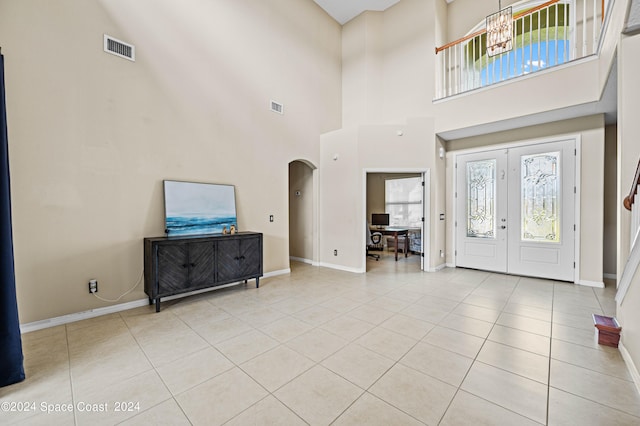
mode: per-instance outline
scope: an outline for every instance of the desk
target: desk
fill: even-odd
[[[406,258],[408,256],[409,246],[408,228],[388,227],[371,227],[371,232],[379,232],[386,235],[394,236],[395,246],[395,260],[398,261],[398,237],[404,234],[405,238],[405,246],[404,253]]]

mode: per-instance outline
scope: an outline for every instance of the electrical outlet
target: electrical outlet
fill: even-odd
[[[445,257],[445,254],[443,250],[440,250],[440,257],[443,258]]]
[[[269,222],[274,222],[274,215],[269,215]]]
[[[336,248],[334,251],[334,256],[338,256],[338,251]]]
[[[98,283],[96,279],[91,279],[88,284],[89,292],[89,293],[93,294],[98,292]]]

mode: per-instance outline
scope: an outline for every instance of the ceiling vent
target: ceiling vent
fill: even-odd
[[[104,37],[104,51],[129,60],[135,61],[135,46],[116,39],[110,36],[105,34]]]
[[[284,114],[283,109],[284,108],[282,104],[275,101],[271,100],[271,108],[270,106],[271,111],[281,114]]]

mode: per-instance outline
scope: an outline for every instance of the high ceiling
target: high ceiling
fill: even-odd
[[[313,0],[319,5],[340,24],[344,24],[364,11],[369,10],[382,11],[397,3],[400,0]]]
[[[399,2],[401,0],[313,0],[338,22],[342,25],[367,10],[376,11],[383,11]],[[455,0],[446,0],[448,4]]]

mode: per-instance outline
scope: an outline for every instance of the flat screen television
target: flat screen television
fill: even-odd
[[[232,224],[237,227],[237,219],[235,199],[235,189],[233,185],[228,185],[164,180],[165,232],[170,236],[209,234],[222,233],[225,226],[228,230]]]
[[[387,213],[373,213],[372,216],[371,225],[374,226],[389,226],[389,214]]]

